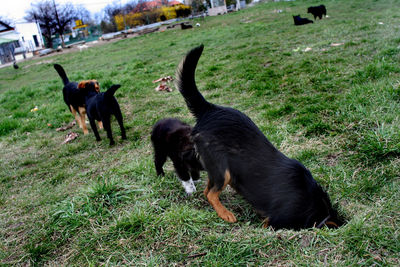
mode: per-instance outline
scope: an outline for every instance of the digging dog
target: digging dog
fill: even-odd
[[[193,143],[191,139],[191,135],[192,127],[185,123],[177,119],[171,118],[166,118],[157,122],[152,129],[151,138],[154,150],[154,160],[156,171],[158,176],[164,176],[163,166],[169,156],[173,164],[176,172],[181,181],[186,193],[190,195],[197,190],[193,182],[198,180],[200,178],[199,171],[203,169],[196,155]]]
[[[310,24],[308,23],[313,23],[313,21],[306,18],[301,18],[300,15],[296,15],[298,16],[293,16],[294,23],[296,26],[301,25]]]
[[[64,84],[63,91],[63,95],[64,101],[75,118],[81,129],[83,129],[84,134],[88,134],[88,131],[85,120],[86,113],[85,102],[85,98],[84,94],[78,87],[78,83],[69,81],[65,71],[62,66],[58,64],[54,64],[55,69],[61,78]],[[82,82],[91,82],[94,84],[95,92],[99,94],[100,90],[99,83],[95,80],[88,80]],[[101,122],[98,127],[102,128]]]
[[[96,88],[94,83],[90,81],[79,82],[78,87],[84,94],[87,114],[90,124],[95,136],[97,141],[100,141],[101,139],[98,132],[95,121],[101,121],[105,130],[110,141],[110,145],[114,145],[114,140],[112,135],[111,124],[111,115],[114,115],[120,127],[122,139],[126,139],[126,135],[125,130],[123,123],[123,119],[119,104],[114,96],[117,89],[120,88],[120,85],[113,85],[105,92],[97,93]]]
[[[204,191],[204,195],[215,210],[220,218],[228,222],[237,222],[236,216],[219,201],[219,196],[228,184],[244,197],[264,219],[264,226],[270,226],[276,229],[284,228],[289,229],[297,229],[326,226],[331,227],[337,227],[344,224],[333,207],[327,194],[313,178],[310,172],[298,161],[287,157],[272,145],[251,119],[241,112],[232,108],[219,106],[208,102],[197,89],[195,78],[195,70],[203,49],[203,45],[190,50],[180,64],[177,70],[176,86],[181,92],[190,111],[195,117],[197,122],[192,131],[192,137],[201,162],[209,177],[207,186]]]
[[[314,17],[315,21],[318,16],[321,20],[324,14],[326,17],[327,12],[326,7],[323,5],[319,5],[321,6],[314,6],[308,7],[307,12],[307,13],[311,13]]]

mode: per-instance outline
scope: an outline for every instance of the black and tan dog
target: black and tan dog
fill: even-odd
[[[62,66],[58,64],[54,64],[54,68],[58,73],[62,80],[64,84],[63,91],[63,95],[64,101],[74,116],[76,120],[79,125],[83,130],[84,134],[88,134],[88,132],[85,120],[86,111],[85,104],[85,97],[82,91],[78,87],[78,82],[70,82]],[[95,80],[88,80],[82,82],[93,82],[96,93],[99,93],[100,91],[99,83]],[[98,127],[102,128],[102,124],[100,122]]]
[[[95,135],[97,141],[100,141],[101,139],[98,132],[95,121],[101,121],[105,130],[110,141],[110,145],[114,144],[111,127],[111,115],[114,115],[116,118],[120,127],[122,139],[126,139],[126,135],[125,130],[123,123],[123,119],[121,111],[118,103],[114,95],[114,94],[119,87],[120,89],[120,85],[113,85],[105,92],[97,93],[95,83],[90,81],[83,81],[78,84],[78,88],[83,92],[85,99],[86,110],[89,121],[92,129]]]
[[[191,139],[191,135],[192,127],[189,125],[177,119],[171,118],[167,118],[159,121],[154,125],[151,135],[151,139],[154,150],[154,161],[157,175],[164,176],[163,166],[169,156],[173,164],[176,172],[181,181],[186,193],[190,195],[197,190],[193,181],[197,181],[200,177],[198,172],[203,169],[196,155],[193,142]]]
[[[314,6],[308,7],[307,13],[311,13],[314,17],[315,20],[318,16],[320,20],[321,18],[322,20],[323,15],[327,16],[327,11],[325,6],[323,5],[319,5],[321,6]]]
[[[246,199],[265,220],[265,225],[269,225],[276,229],[282,228],[299,229],[326,225],[334,228],[343,224],[336,211],[332,206],[328,196],[313,178],[310,172],[299,162],[287,157],[273,146],[249,117],[235,109],[215,105],[206,101],[196,87],[195,78],[195,70],[203,49],[203,44],[190,51],[185,57],[179,66],[177,72],[177,85],[191,112],[196,118],[197,122],[192,131],[196,152],[200,155],[200,160],[209,177],[208,184],[203,193],[221,218],[229,222],[236,222],[235,216],[222,205],[219,199],[220,193],[228,184]]]

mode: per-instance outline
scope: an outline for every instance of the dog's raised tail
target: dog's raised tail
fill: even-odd
[[[201,46],[196,47],[189,51],[183,59],[178,67],[176,74],[176,85],[179,90],[183,96],[189,109],[196,118],[198,118],[212,105],[207,102],[198,90],[196,85],[195,78],[195,70],[199,59],[203,51],[204,45],[199,45]]]
[[[118,84],[116,84],[112,85],[105,93],[104,92],[105,98],[109,98],[113,96],[117,90],[118,89],[122,86]]]
[[[68,82],[69,84],[69,80],[65,72],[65,71],[62,66],[58,64],[54,64],[54,67],[55,69],[58,73],[62,80],[65,86]]]

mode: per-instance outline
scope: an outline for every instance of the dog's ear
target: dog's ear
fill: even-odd
[[[99,83],[97,80],[90,80],[94,85],[95,90],[98,94],[100,92],[100,88]]]
[[[176,129],[167,135],[167,137],[166,137],[168,142],[179,143],[184,146],[185,146],[191,143],[190,135],[191,131],[191,127],[187,126],[183,126],[185,127],[180,127]]]

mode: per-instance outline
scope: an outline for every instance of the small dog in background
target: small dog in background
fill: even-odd
[[[190,195],[197,190],[193,182],[198,180],[200,178],[199,171],[203,169],[201,164],[198,159],[195,152],[194,145],[191,139],[191,135],[192,127],[177,119],[171,118],[167,118],[159,121],[154,125],[151,135],[151,139],[154,150],[154,159],[157,175],[164,176],[163,166],[168,157],[172,160],[175,170],[182,183],[183,186],[187,194]]]
[[[98,132],[95,121],[101,121],[105,130],[110,141],[110,146],[115,144],[113,139],[111,127],[111,115],[114,115],[116,118],[120,127],[122,139],[126,139],[126,135],[125,130],[123,123],[123,119],[119,104],[114,96],[117,89],[120,88],[120,85],[113,85],[105,92],[97,93],[96,88],[94,83],[90,81],[83,81],[78,84],[78,88],[82,91],[85,97],[86,110],[89,121],[92,129],[95,135],[97,141],[100,141],[101,139]]]
[[[182,22],[180,25],[182,30],[187,29],[193,28],[194,27],[190,24],[186,24]]]
[[[306,18],[301,18],[300,15],[296,15],[298,16],[293,16],[294,22],[294,23],[296,26],[300,25],[304,25],[309,23],[313,23],[313,21]]]
[[[86,111],[85,104],[85,96],[83,92],[78,89],[78,83],[69,81],[65,71],[62,66],[58,64],[54,64],[54,68],[58,73],[62,80],[64,85],[63,90],[63,95],[64,101],[74,116],[80,128],[82,128],[85,135],[89,133],[88,132],[85,120]],[[100,92],[99,84],[97,80],[87,80],[82,83],[93,83],[94,87],[94,90],[96,94]],[[100,122],[98,127],[102,128],[102,124]]]
[[[320,20],[321,18],[322,20],[323,15],[327,16],[327,11],[325,6],[323,5],[319,5],[321,6],[314,6],[308,7],[307,13],[311,13],[314,17],[315,21],[318,16]]]

